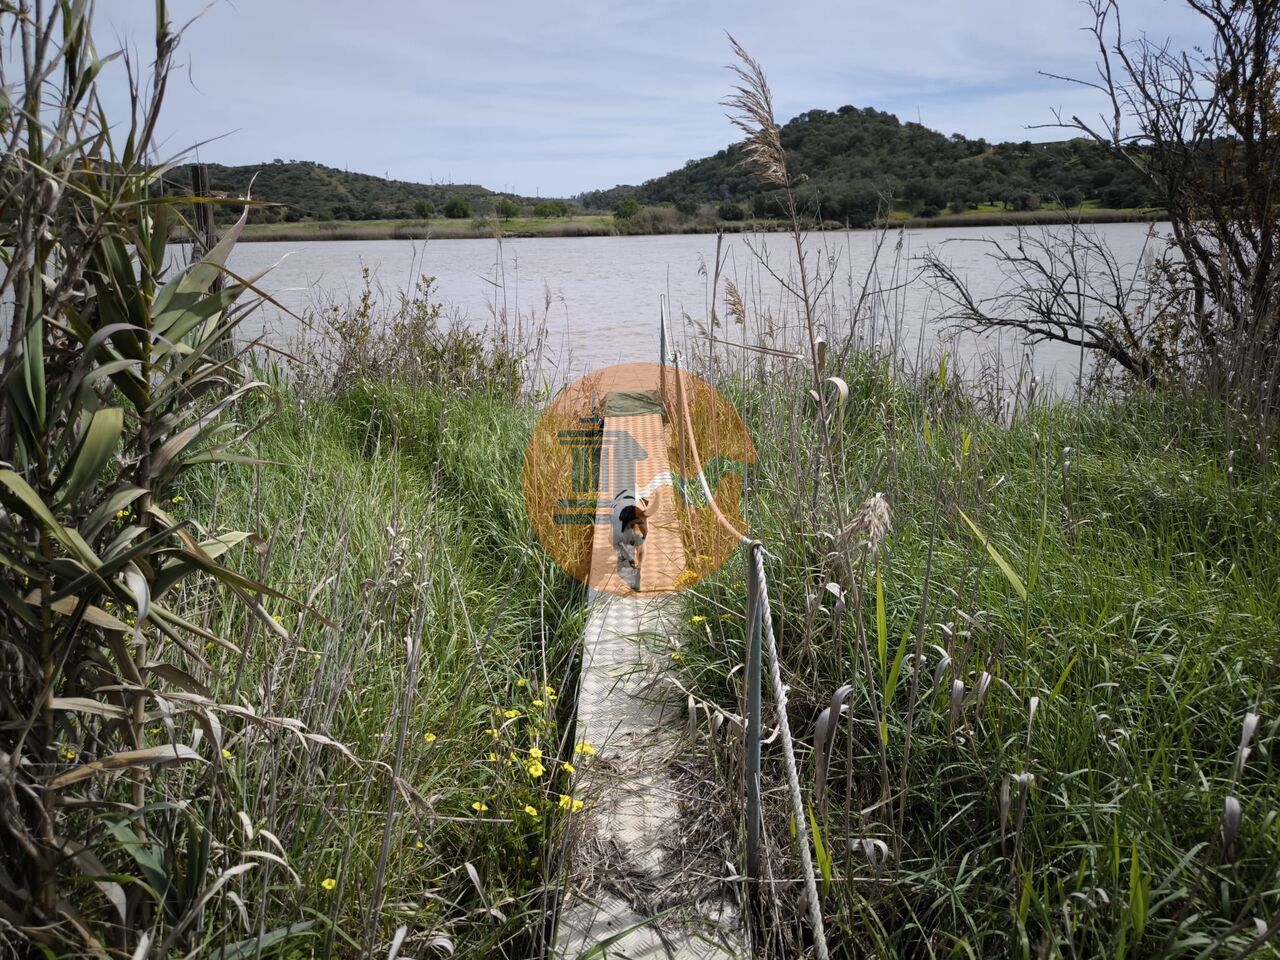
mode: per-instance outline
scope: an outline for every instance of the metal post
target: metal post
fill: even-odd
[[[759,853],[762,817],[760,796],[761,742],[761,641],[762,611],[757,555],[763,546],[758,542],[750,542],[746,557],[747,573],[747,636],[746,669],[746,771],[747,815],[746,836],[746,875],[752,886],[751,892],[754,897],[760,877]]]
[[[660,306],[660,365],[665,369],[667,358],[666,331],[665,313],[664,308]]]
[[[665,311],[665,303],[660,301],[660,346],[659,369],[659,394],[667,413],[669,422],[676,422],[671,417],[671,412],[668,408],[669,397],[667,391],[667,335]]]

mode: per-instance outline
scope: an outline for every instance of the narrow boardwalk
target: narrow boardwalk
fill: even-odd
[[[662,681],[674,650],[674,618],[680,606],[670,595],[686,564],[675,508],[663,421],[660,414],[606,418],[604,455],[635,458],[601,470],[602,487],[634,470],[635,486],[642,496],[657,493],[658,509],[651,519],[639,583],[631,570],[618,569],[609,524],[595,525],[590,599],[578,703],[578,739],[595,745],[599,754],[579,773],[577,786],[589,803],[572,825],[570,880],[561,913],[556,955],[572,959],[599,942],[634,928],[608,948],[608,956],[635,958],[699,958],[748,956],[738,933],[738,909],[724,898],[726,863],[711,850],[689,844],[682,831],[687,805],[700,803],[695,783],[682,782],[676,762],[689,746],[682,735],[684,705]],[[599,490],[600,509],[606,512],[617,490]],[[610,438],[626,436],[635,442],[610,444]]]

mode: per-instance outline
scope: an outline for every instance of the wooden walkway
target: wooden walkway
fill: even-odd
[[[641,959],[747,957],[722,855],[689,842],[683,831],[691,805],[710,803],[697,779],[682,775],[680,760],[688,754],[683,701],[664,677],[677,650],[674,618],[681,608],[673,595],[687,566],[670,477],[668,436],[660,414],[605,418],[597,512],[606,515],[618,490],[628,486],[658,498],[658,508],[651,520],[640,576],[618,565],[608,523],[597,523],[594,533],[589,607],[578,699],[577,740],[593,744],[598,754],[578,769],[575,787],[587,804],[571,823],[571,867],[557,927],[556,957],[575,958],[600,942],[622,935],[608,947],[608,956]]]

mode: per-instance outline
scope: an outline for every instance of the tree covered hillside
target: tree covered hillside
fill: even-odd
[[[451,201],[460,199],[467,204],[467,216],[474,212],[492,214],[501,195],[474,184],[421,184],[341,170],[310,161],[278,160],[263,164],[236,166],[208,163],[211,192],[243,197],[252,181],[252,197],[283,206],[255,209],[253,219],[261,221],[409,219],[443,214]],[[191,185],[190,167],[179,166],[166,173],[166,183],[172,192],[188,193]]]
[[[1081,139],[1052,143],[989,143],[956,134],[949,136],[875,109],[845,106],[836,111],[814,110],[801,114],[781,128],[782,141],[792,162],[792,173],[805,178],[798,192],[808,211],[820,210],[822,218],[862,224],[873,220],[884,198],[891,198],[916,215],[932,216],[948,208],[958,212],[988,203],[1015,210],[1035,210],[1044,202],[1062,202],[1071,207],[1090,199],[1105,207],[1125,208],[1147,206],[1155,200],[1137,174],[1103,146]],[[583,195],[587,207],[609,205],[629,193],[642,203],[738,203],[759,217],[780,214],[780,193],[766,190],[742,163],[742,150],[735,145],[628,191],[624,187]]]

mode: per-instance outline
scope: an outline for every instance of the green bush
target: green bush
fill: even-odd
[[[445,216],[450,219],[464,219],[469,218],[472,214],[472,208],[470,202],[464,198],[459,196],[453,196],[447,202],[444,209]]]
[[[745,219],[745,213],[742,207],[736,203],[726,201],[720,205],[717,212],[720,219],[725,221],[732,222],[741,221]]]
[[[564,200],[544,200],[536,205],[534,209],[535,216],[546,218],[558,217],[567,215],[569,211],[569,206]]]

